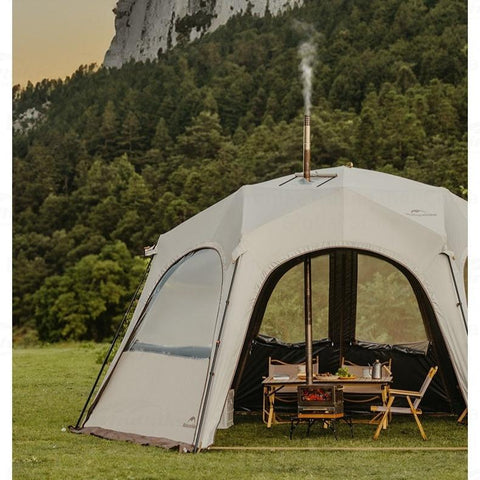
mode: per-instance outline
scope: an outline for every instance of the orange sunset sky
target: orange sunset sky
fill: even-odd
[[[13,64],[12,68],[13,84],[25,85],[29,79],[34,84],[44,78],[63,78],[71,74],[82,64],[101,63],[114,35],[114,15],[112,11],[117,0],[12,0],[12,15]]]

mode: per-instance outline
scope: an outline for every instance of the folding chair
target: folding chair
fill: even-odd
[[[297,375],[299,366],[305,365],[305,362],[297,363],[288,363],[269,357],[268,370],[268,376],[287,375],[293,377]],[[313,375],[318,374],[319,370],[319,356],[313,358]],[[292,391],[294,391],[296,396],[296,387],[292,387]]]
[[[458,424],[463,424],[465,420],[465,424],[466,423],[466,419],[468,412],[468,407],[466,407],[458,418],[457,421]]]
[[[366,385],[356,384],[350,385],[346,384],[344,387],[344,402],[355,403],[366,403],[381,399],[386,403],[385,393],[382,385]],[[363,370],[371,367],[368,366],[358,365],[342,358],[342,367],[347,367],[351,374],[357,377],[363,377]],[[392,375],[391,370],[391,366],[392,360],[390,359],[386,362],[382,363],[382,377],[388,377]]]
[[[422,414],[422,411],[418,407],[426,391],[438,369],[438,365],[430,369],[419,391],[409,391],[405,390],[389,389],[388,394],[388,400],[386,405],[378,406],[371,406],[371,412],[380,412],[376,417],[381,417],[376,431],[373,438],[377,440],[383,427],[386,428],[389,416],[396,413],[403,414],[413,414],[421,435],[424,440],[428,440],[424,431],[418,415]],[[396,398],[405,399],[408,403],[409,407],[402,407],[392,406]],[[412,402],[412,397],[415,400]]]
[[[268,364],[268,376],[271,377],[287,375],[291,378],[297,377],[298,371],[298,367],[301,365],[305,365],[305,362],[297,364],[288,363],[269,357]],[[296,408],[297,400],[297,385],[288,386],[288,385],[276,390],[274,394],[275,402],[278,402],[286,404],[292,404],[292,409],[294,404]],[[268,396],[269,394],[268,389],[264,389],[263,402],[263,412],[264,422],[267,423],[266,419],[268,418],[269,406]],[[316,375],[319,371],[319,360],[318,356],[313,359],[313,374]],[[274,423],[284,423],[275,415]]]

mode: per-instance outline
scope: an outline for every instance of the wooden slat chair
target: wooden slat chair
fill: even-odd
[[[460,415],[457,420],[458,423],[461,424],[465,423],[466,425],[466,420],[468,413],[468,407],[466,407]]]
[[[344,393],[344,402],[361,403],[366,403],[381,399],[382,400],[386,400],[384,397],[384,391],[381,385],[351,385],[345,384],[343,389]],[[342,367],[347,367],[351,374],[357,377],[363,377],[363,370],[370,367],[355,364],[342,358]],[[391,370],[391,365],[392,361],[390,358],[389,361],[382,363],[382,377],[387,377],[392,375]]]
[[[293,378],[297,376],[299,366],[305,365],[305,362],[292,364],[293,363],[288,363],[269,357],[268,372],[268,376],[278,376],[287,375]],[[287,386],[282,389],[281,393],[294,393],[296,402],[297,386]],[[318,356],[313,359],[313,374],[315,375],[319,373],[319,360]],[[277,396],[278,399],[278,393]]]
[[[430,369],[419,391],[411,391],[405,390],[389,389],[387,405],[375,406],[370,407],[372,412],[378,412],[381,417],[376,431],[373,438],[377,440],[383,427],[386,427],[388,419],[391,414],[413,414],[421,435],[424,440],[428,440],[424,431],[418,415],[422,414],[422,410],[419,409],[419,405],[432,380],[438,369],[438,365]],[[406,399],[408,403],[409,407],[402,407],[392,406],[396,398]]]
[[[292,378],[296,378],[298,371],[298,367],[301,365],[305,365],[305,362],[292,364],[293,363],[288,363],[269,357],[268,364],[268,376],[271,377],[287,375]],[[275,392],[275,402],[279,402],[287,404],[289,403],[293,405],[297,403],[297,385],[287,386]],[[313,374],[316,375],[319,371],[319,356],[313,358]],[[265,394],[264,395],[263,404],[264,418],[268,409]],[[276,423],[281,423],[280,419],[276,419]]]

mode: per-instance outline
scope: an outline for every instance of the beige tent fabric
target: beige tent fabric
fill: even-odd
[[[431,303],[443,334],[463,396],[467,400],[467,333],[459,302],[466,313],[466,297],[463,278],[463,267],[467,254],[467,203],[444,189],[430,186],[395,176],[354,168],[339,167],[312,172],[312,182],[293,175],[255,185],[248,185],[160,237],[156,246],[150,273],[125,338],[108,372],[95,407],[86,422],[85,427],[99,427],[195,444],[199,448],[206,448],[212,444],[225,400],[233,378],[252,312],[264,282],[276,267],[299,255],[324,249],[345,247],[365,250],[384,256],[404,266],[418,279]],[[142,312],[155,285],[175,262],[191,251],[200,248],[214,248],[222,261],[223,277],[219,308],[211,343],[218,349],[214,367],[211,360],[186,359],[151,354],[127,367],[122,351]],[[196,371],[189,388],[201,390],[201,405],[197,405],[199,416],[193,436],[185,435],[183,424],[194,406],[179,402],[167,389],[184,389],[183,377]],[[133,413],[137,406],[128,402],[131,378],[150,377],[154,371],[160,382],[149,387],[147,379],[144,388],[151,388],[152,403],[141,422]],[[167,417],[173,418],[171,430],[164,422]],[[166,371],[170,368],[178,373],[176,378]],[[455,281],[461,298],[456,298]]]

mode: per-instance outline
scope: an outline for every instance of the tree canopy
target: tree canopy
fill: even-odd
[[[303,103],[297,47],[315,31],[316,56],[312,102],[312,169],[352,163],[356,166],[387,172],[451,189],[456,195],[467,195],[467,9],[465,0],[307,0],[304,6],[290,10],[277,17],[246,14],[233,17],[226,25],[192,43],[181,45],[146,63],[131,62],[118,69],[84,65],[64,80],[48,80],[13,89],[13,112],[14,116],[13,157],[13,320],[15,329],[36,329],[41,340],[108,339],[141,276],[143,262],[138,258],[144,246],[154,244],[159,235],[236,190],[243,184],[258,182],[302,169],[302,125]],[[22,114],[32,107],[43,114],[35,123],[22,122]]]

